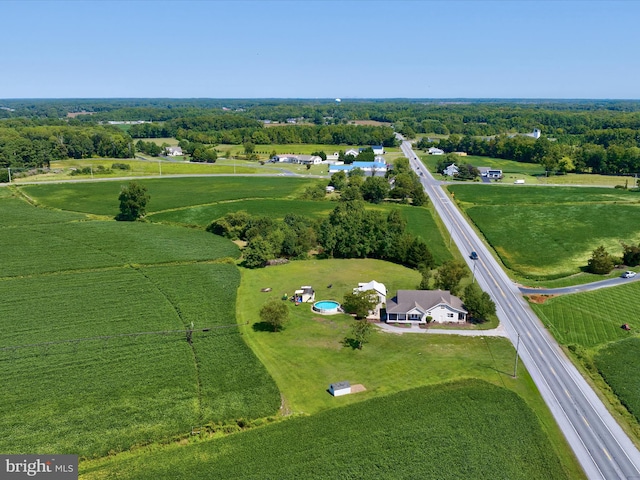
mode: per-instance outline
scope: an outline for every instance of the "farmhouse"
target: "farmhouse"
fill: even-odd
[[[438,323],[464,323],[468,312],[463,307],[461,299],[453,295],[449,291],[437,290],[398,290],[396,297],[387,302],[387,322],[394,322],[406,324],[426,324],[429,316],[431,321]]]
[[[385,153],[384,147],[382,145],[378,146],[377,145],[375,146],[371,146],[372,149],[374,153],[374,155],[384,155]]]
[[[382,305],[386,303],[387,290],[385,285],[374,280],[367,283],[359,283],[357,288],[354,288],[353,293],[364,292],[372,290],[376,293],[378,298],[378,302],[374,310],[370,312],[370,317],[380,318],[380,310],[382,307]]]
[[[433,155],[443,155],[444,153],[445,152],[441,149],[434,147],[430,147],[428,150],[428,154]]]
[[[340,382],[332,383],[329,387],[329,391],[334,397],[345,395],[351,393],[351,387],[349,381],[342,381]]]
[[[356,157],[358,156],[359,152],[358,150],[351,148],[353,149],[346,150],[344,154],[345,156],[350,155]]]
[[[291,163],[307,165],[316,165],[322,163],[321,157],[313,155],[304,155],[282,154],[277,154],[279,155],[274,155],[271,159],[272,162],[281,163]]]
[[[171,156],[182,156],[183,154],[181,147],[177,146],[171,146],[166,148],[166,155]]]
[[[453,177],[459,173],[459,169],[454,163],[445,168],[443,172],[444,175]]]

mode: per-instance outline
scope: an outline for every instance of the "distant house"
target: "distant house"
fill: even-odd
[[[430,147],[428,150],[428,154],[433,155],[443,155],[444,153],[445,152],[441,149],[434,147]]]
[[[445,168],[443,172],[444,175],[453,177],[459,173],[459,169],[454,163]]]
[[[302,303],[312,302],[315,301],[315,292],[311,286],[303,286],[294,292],[294,298],[295,302]]]
[[[377,145],[375,146],[371,146],[372,149],[374,153],[374,155],[384,155],[385,153],[384,148],[382,145],[378,146]]]
[[[329,392],[335,397],[345,395],[351,393],[351,387],[349,381],[342,381],[340,382],[332,383],[329,387]]]
[[[407,324],[426,324],[429,316],[431,321],[438,323],[465,323],[468,312],[463,307],[462,300],[448,291],[438,290],[397,290],[397,296],[387,302],[387,322],[391,322]]]
[[[541,134],[541,130],[536,128],[534,128],[532,135],[534,139],[536,139],[540,138]]]
[[[282,163],[286,163],[307,164],[314,165],[322,163],[321,157],[313,155],[286,154],[285,154],[278,154],[271,157],[271,162]]]
[[[345,165],[337,165],[339,164],[330,165],[329,170],[330,175],[339,171],[344,171],[346,173],[356,168],[362,169],[365,173],[372,173],[384,175],[387,172],[388,166],[385,162],[361,162],[355,161],[351,164]]]
[[[387,290],[385,285],[374,280],[367,283],[359,283],[357,288],[354,288],[353,293],[364,292],[372,290],[376,293],[378,300],[376,307],[371,311],[369,316],[372,317],[379,318],[382,305],[386,303]]]
[[[486,177],[492,179],[500,179],[504,176],[502,170],[490,169],[487,172]]]
[[[330,185],[329,185],[325,187],[326,194],[327,193],[333,193],[335,191],[335,187]]]
[[[177,146],[171,146],[166,148],[166,155],[171,156],[182,156],[183,154],[181,147]]]
[[[356,157],[358,156],[359,152],[358,150],[352,148],[344,152],[345,156],[350,155]]]
[[[327,161],[338,161],[339,157],[339,152],[335,152],[331,154],[327,154],[326,162]]]

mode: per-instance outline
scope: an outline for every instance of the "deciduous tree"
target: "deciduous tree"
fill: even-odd
[[[120,213],[116,216],[116,220],[123,221],[133,221],[144,216],[146,212],[146,206],[150,198],[146,187],[135,182],[130,182],[127,186],[122,186],[118,199],[120,203]]]
[[[289,317],[289,309],[287,305],[284,301],[276,299],[272,299],[265,303],[260,310],[260,317],[261,321],[271,326],[275,333],[283,328]]]

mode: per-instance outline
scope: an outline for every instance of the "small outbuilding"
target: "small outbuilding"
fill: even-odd
[[[300,303],[304,303],[311,302],[315,301],[315,292],[311,286],[303,286],[294,292],[294,298],[295,302]]]
[[[351,392],[351,386],[349,381],[343,381],[339,382],[333,383],[329,385],[329,392],[335,397],[343,395],[350,394]]]

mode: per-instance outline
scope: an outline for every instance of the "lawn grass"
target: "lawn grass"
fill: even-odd
[[[470,164],[476,167],[488,167],[492,169],[499,169],[506,173],[513,173],[524,174],[529,176],[542,175],[544,176],[545,172],[544,168],[539,164],[526,163],[489,157],[476,156],[472,155],[459,157],[457,164]],[[435,155],[420,154],[420,158],[431,172],[436,172],[435,168],[438,162],[442,160],[443,156]]]
[[[494,249],[504,264],[516,274],[520,280],[526,283],[527,279],[550,279],[569,276],[581,272],[594,250],[602,244],[611,254],[621,256],[622,248],[620,243],[637,244],[640,240],[640,195],[636,192],[602,188],[505,186],[494,188],[490,186],[467,185],[448,187],[455,196],[455,200],[466,212]]]
[[[121,478],[129,479],[222,478],[247,479],[260,478],[296,479],[344,478],[417,478],[438,480],[468,478],[517,479],[555,479],[574,478],[573,472],[565,470],[548,443],[535,415],[522,399],[508,390],[479,381],[469,380],[431,387],[422,387],[302,418],[298,418],[224,438],[205,441],[182,447],[174,445],[154,451],[141,452],[81,466],[81,479]],[[340,404],[344,397],[331,400]]]
[[[137,180],[148,188],[150,200],[147,206],[148,213],[189,206],[209,204],[222,201],[252,198],[297,198],[305,188],[324,181],[313,179],[247,176],[249,177],[210,177],[151,179]],[[19,187],[23,192],[39,204],[65,210],[103,215],[114,217],[118,212],[118,197],[121,187],[126,181],[88,183],[31,185]]]

